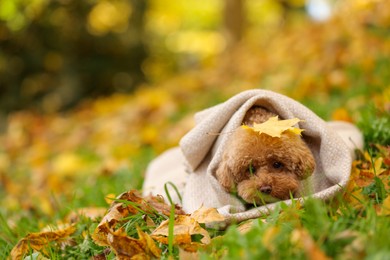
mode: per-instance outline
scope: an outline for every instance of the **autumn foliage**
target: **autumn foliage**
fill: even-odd
[[[142,86],[132,94],[115,94],[109,97],[86,101],[71,112],[44,115],[25,110],[8,115],[4,132],[0,137],[1,222],[0,245],[5,250],[1,256],[17,259],[34,254],[62,257],[80,255],[97,259],[128,259],[132,257],[142,259],[172,257],[206,256],[214,258],[247,256],[270,257],[297,257],[301,259],[328,259],[332,258],[359,259],[384,251],[388,244],[382,233],[389,231],[388,218],[390,214],[390,116],[390,47],[389,43],[390,9],[387,1],[348,1],[340,2],[334,18],[324,23],[295,20],[289,24],[274,23],[252,30],[236,47],[210,59],[205,59],[203,65],[154,84]],[[326,120],[345,120],[356,124],[362,129],[366,142],[365,150],[357,152],[357,159],[353,162],[350,180],[345,192],[326,205],[313,203],[304,208],[297,203],[290,207],[283,206],[261,219],[242,224],[222,232],[210,228],[210,223],[220,222],[223,218],[213,209],[201,209],[190,216],[158,197],[141,198],[134,189],[140,189],[145,168],[152,158],[166,149],[176,145],[180,139],[194,124],[192,118],[194,112],[218,103],[241,91],[259,87],[276,91],[300,101]],[[375,236],[369,228],[377,231]]]

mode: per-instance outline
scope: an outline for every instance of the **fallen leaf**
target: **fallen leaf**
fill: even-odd
[[[111,224],[110,226],[109,222],[101,222],[97,227],[94,232],[91,236],[94,241],[97,245],[104,246],[108,246],[109,244],[107,241],[107,237],[110,232],[111,228]]]
[[[141,207],[142,203],[146,204],[143,199],[137,195],[135,191],[129,191],[124,193],[123,193],[117,197],[117,200],[122,200],[132,202],[134,206],[130,205],[126,205],[122,202],[114,201],[111,206],[107,213],[96,228],[92,236],[96,244],[103,246],[109,245],[107,241],[108,235],[110,231],[114,231],[115,225],[121,221],[126,217],[131,214],[136,214],[139,209],[135,208],[135,205],[139,205]]]
[[[111,207],[108,212],[103,218],[97,227],[92,235],[92,237],[96,244],[103,246],[105,246],[109,245],[107,241],[107,234],[108,236],[110,230],[115,226],[115,224],[122,220],[122,219],[128,215],[128,211],[125,211],[122,204],[116,204]]]
[[[167,216],[171,215],[170,214],[171,206],[167,204],[162,196],[149,196],[145,198],[145,199],[151,207],[157,211],[158,212]],[[175,206],[175,215],[184,215],[185,213],[181,208],[180,206],[176,205]]]
[[[220,214],[217,210],[216,208],[206,208],[202,206],[202,207],[191,214],[191,217],[197,221],[199,223],[207,223],[220,222],[225,220],[225,217]]]
[[[386,169],[382,167],[383,162],[383,158],[381,157],[380,157],[376,159],[374,163],[374,170],[373,168],[375,175],[379,176],[380,175],[386,171]]]
[[[244,234],[251,230],[254,224],[254,220],[251,219],[241,223],[237,226],[237,230],[241,233]]]
[[[189,216],[183,215],[178,215],[175,217],[173,233],[174,237],[174,244],[188,244],[192,241],[191,238],[192,235],[200,235],[203,237],[199,240],[204,244],[210,244],[210,238],[209,234],[206,230],[202,228],[196,220]],[[152,233],[152,237],[158,239],[159,236],[163,236],[166,239],[169,235],[169,220],[164,220]],[[190,239],[188,242],[188,237]]]
[[[28,234],[27,236],[19,241],[11,251],[10,255],[12,259],[20,259],[32,249],[37,251],[44,250],[45,246],[47,246],[50,242],[63,240],[67,238],[76,231],[76,228],[72,225],[63,229],[52,231],[33,233]],[[42,252],[45,253],[47,252]]]
[[[284,120],[278,120],[278,116],[277,116],[269,118],[266,122],[260,123],[261,124],[254,123],[253,127],[248,126],[243,124],[242,128],[254,131],[260,134],[263,133],[268,135],[272,137],[281,137],[281,134],[287,131],[288,131],[295,134],[300,135],[303,130],[299,128],[293,127],[296,123],[303,121],[297,118],[296,118]]]
[[[161,255],[161,249],[157,247],[154,241],[149,234],[148,234],[144,232],[138,227],[137,226],[137,231],[139,238],[140,241],[146,246],[146,250],[145,250],[148,255],[151,255],[157,258],[159,258]]]
[[[109,247],[110,245],[115,254],[119,259],[123,259],[123,257],[134,257],[138,255],[145,255],[145,245],[140,241],[134,238],[127,236],[125,232],[121,229],[120,229],[116,231],[108,234],[107,236],[107,240]]]
[[[379,215],[384,216],[390,216],[390,196],[387,196],[383,201],[383,203],[381,207],[381,212],[380,210]]]
[[[104,199],[105,199],[105,200],[107,204],[111,204],[115,199],[116,198],[115,194],[111,193],[109,194],[107,194]]]
[[[127,258],[136,259],[149,259],[152,257],[156,258],[160,258],[161,254],[161,250],[158,248],[153,240],[149,235],[145,233],[137,226],[137,232],[140,239],[137,239],[127,236],[123,229],[119,229],[114,232],[110,232],[107,237],[107,242],[111,247],[115,254],[118,259],[129,259]]]
[[[198,260],[200,259],[198,251],[194,252],[180,248],[179,249],[179,259],[184,260]]]
[[[371,184],[372,183],[375,176],[375,175],[373,172],[365,170],[361,170],[359,173],[359,175],[354,178],[355,184],[359,187],[365,187]]]
[[[130,190],[132,191],[125,192],[118,196],[112,203],[110,208],[99,224],[96,228],[92,236],[96,244],[103,246],[108,246],[107,237],[109,233],[115,231],[116,224],[122,222],[124,218],[125,218],[131,215],[142,213],[152,214],[158,212],[165,215],[169,216],[170,212],[170,206],[165,203],[162,197],[158,197],[152,196],[145,199],[140,196],[135,190]],[[176,206],[175,209],[175,214],[184,214],[180,207]],[[145,221],[149,223],[149,224],[153,222],[146,214],[145,216]]]
[[[191,235],[188,233],[184,233],[186,234],[178,234],[174,235],[174,239],[173,243],[176,245],[180,245],[191,244],[192,242]],[[163,244],[164,244],[168,245],[169,241],[168,240],[168,236],[162,235],[154,235],[152,232],[151,236],[153,239]]]

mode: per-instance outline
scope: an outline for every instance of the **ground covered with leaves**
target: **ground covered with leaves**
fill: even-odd
[[[388,259],[390,255],[388,235],[390,231],[390,43],[390,7],[383,1],[347,1],[332,20],[320,24],[297,21],[282,25],[268,26],[252,32],[236,48],[216,59],[213,66],[186,72],[158,84],[142,87],[131,95],[118,94],[103,99],[87,101],[75,110],[64,114],[41,115],[26,111],[9,115],[5,132],[0,137],[0,202],[0,258],[21,259],[27,255],[37,259],[131,259],[200,257],[206,259],[224,258],[321,259]],[[356,152],[357,158],[353,163],[350,181],[344,192],[329,202],[307,200],[304,207],[297,203],[290,206],[281,204],[277,210],[262,218],[233,225],[222,231],[215,226],[222,218],[214,209],[201,209],[190,216],[158,197],[141,198],[135,190],[141,189],[144,171],[149,161],[167,148],[177,145],[178,140],[193,126],[192,116],[194,112],[218,103],[243,90],[253,88],[269,89],[282,93],[300,101],[326,120],[343,120],[355,123],[364,132],[365,149]]]

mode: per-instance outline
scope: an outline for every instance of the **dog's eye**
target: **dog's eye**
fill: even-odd
[[[284,168],[283,167],[284,165],[280,162],[274,162],[273,164],[273,168],[278,169]]]

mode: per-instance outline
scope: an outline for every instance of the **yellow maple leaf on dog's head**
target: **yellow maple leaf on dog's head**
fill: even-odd
[[[255,122],[253,126],[242,125],[242,128],[249,130],[254,131],[260,134],[263,133],[268,135],[272,137],[281,137],[281,134],[287,131],[291,132],[300,136],[303,129],[298,128],[293,126],[299,122],[304,121],[297,118],[290,119],[284,120],[278,120],[278,116],[277,116],[269,118],[267,121],[259,124],[256,123]]]

